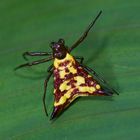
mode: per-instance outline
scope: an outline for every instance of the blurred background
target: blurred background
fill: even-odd
[[[56,140],[86,140],[84,139],[93,140],[103,140],[107,139],[120,140],[125,140],[140,139],[140,100],[140,45],[140,0],[108,0],[104,1],[98,0],[76,0],[67,1],[65,0],[54,1],[56,0],[19,0],[1,0],[0,3],[0,139],[9,140],[36,140],[41,139]],[[89,34],[85,41],[76,49],[72,53],[73,55],[86,57],[84,63],[92,68],[96,71],[109,82],[111,86],[115,88],[120,94],[119,96],[115,95],[111,98],[107,97],[96,97],[80,98],[65,111],[58,119],[53,122],[49,121],[49,117],[46,118],[43,108],[42,100],[43,90],[43,84],[44,80],[47,75],[46,71],[51,62],[29,68],[24,68],[14,72],[13,70],[16,66],[25,62],[22,57],[22,53],[26,51],[51,51],[49,45],[50,41],[56,41],[60,38],[64,38],[67,46],[71,46],[85,30],[89,23],[93,20],[100,10],[103,10],[103,14]],[[51,114],[53,103],[53,77],[49,83],[47,91],[47,97],[46,101],[49,114]],[[29,58],[31,61],[41,59],[38,57],[34,58]]]

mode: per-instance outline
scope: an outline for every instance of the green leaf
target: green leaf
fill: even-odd
[[[50,1],[40,0],[21,1],[15,0],[10,1],[6,0],[0,0],[0,7],[0,73],[0,139],[9,140],[41,140],[45,139],[50,140],[94,140],[111,140],[125,140],[140,139],[140,85],[140,13],[139,15],[140,3],[138,0],[130,1],[132,0],[111,0],[101,1],[97,0],[75,1],[74,0],[68,1],[61,0],[57,1],[53,0]],[[20,64],[25,63],[21,56],[23,52],[30,51],[50,51],[49,44],[52,41],[58,40],[60,38],[64,38],[66,42],[67,46],[71,46],[76,39],[82,34],[85,29],[98,13],[100,10],[104,10],[102,15],[93,28],[86,39],[72,54],[78,56],[85,56],[85,64],[91,67],[109,82],[109,84],[117,90],[120,94],[119,96],[115,95],[111,98],[107,97],[94,97],[80,98],[73,103],[58,119],[52,122],[45,115],[42,102],[43,88],[43,84],[44,80],[47,75],[47,69],[52,62],[32,67],[33,68],[24,68],[14,72],[14,68]],[[48,85],[46,102],[49,114],[51,114],[53,103],[53,77]],[[30,61],[40,59],[40,57],[33,58],[29,57]]]

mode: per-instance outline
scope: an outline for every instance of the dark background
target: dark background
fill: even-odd
[[[107,0],[103,1],[99,0],[68,0],[70,1],[62,0],[57,1],[55,0],[0,0],[0,139],[9,140],[38,140],[42,139],[53,140],[55,139],[60,140],[83,140],[87,139],[90,140],[103,140],[107,139],[120,140],[125,140],[140,139],[140,84],[140,11],[140,4],[139,0]],[[76,39],[80,36],[85,29],[98,13],[100,9],[104,11],[102,15],[88,36],[88,37],[78,48],[74,50],[72,54],[85,57],[85,64],[91,67],[95,70],[115,88],[120,94],[119,96],[115,95],[111,98],[107,97],[95,97],[81,98],[69,107],[56,121],[52,122],[45,116],[42,103],[43,87],[44,80],[47,74],[46,72],[47,68],[52,62],[47,63],[29,68],[22,69],[16,72],[13,71],[14,67],[25,62],[21,56],[22,53],[26,51],[50,51],[49,44],[52,41],[56,41],[60,38],[65,38],[67,46],[71,46]],[[49,114],[51,113],[53,104],[53,79],[52,77],[48,87],[46,100]],[[41,59],[37,57],[36,59]]]

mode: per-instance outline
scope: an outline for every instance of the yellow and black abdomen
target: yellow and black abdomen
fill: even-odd
[[[54,110],[53,114],[55,114],[59,112],[65,108],[74,100],[78,97],[81,96],[95,95],[96,94],[103,95],[103,92],[101,92],[101,88],[99,84],[95,81],[91,75],[80,66],[79,62],[76,61],[73,56],[71,56],[68,52],[66,56],[64,59],[60,59],[55,58],[54,63],[54,93],[55,99],[54,106]]]

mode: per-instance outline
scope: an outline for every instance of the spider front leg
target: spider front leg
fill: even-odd
[[[86,69],[84,70],[86,70],[92,74],[96,77],[98,81],[102,82],[106,87],[106,91],[110,91],[116,93],[118,96],[119,94],[119,93],[111,87],[109,85],[106,81],[97,74],[94,70],[89,67],[82,64],[80,65]]]
[[[52,55],[51,57],[39,60],[27,63],[20,65],[13,70],[16,70],[20,68],[30,66],[37,65],[43,63],[44,63],[53,59]]]
[[[51,76],[53,73],[53,65],[52,65],[48,68],[47,72],[48,70],[49,74],[45,80],[44,83],[44,91],[43,98],[42,99],[45,112],[46,116],[48,116],[46,105],[45,98],[46,100],[46,95],[47,85]]]
[[[25,60],[28,60],[26,56],[41,56],[52,55],[52,52],[24,52],[23,55],[22,55]]]
[[[87,28],[80,38],[69,48],[69,52],[70,52],[74,49],[81,43],[84,41],[92,27],[93,27],[95,23],[100,16],[102,12],[101,10],[96,17]]]

